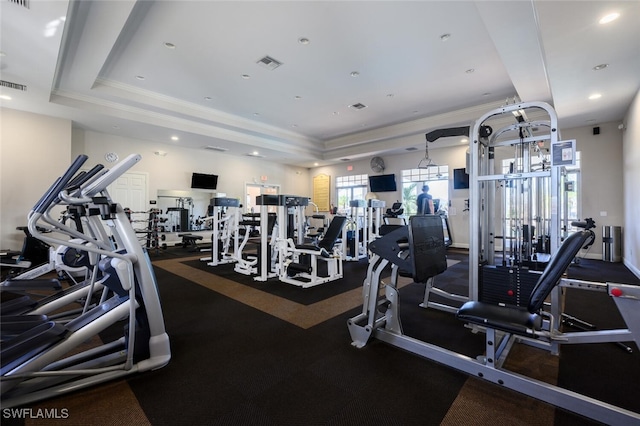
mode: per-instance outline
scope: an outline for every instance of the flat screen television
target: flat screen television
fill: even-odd
[[[198,173],[192,173],[191,184],[191,188],[196,189],[200,189],[217,190],[217,185],[218,177],[217,175]]]
[[[392,192],[397,190],[395,174],[387,174],[381,175],[369,176],[369,184],[371,192],[377,193],[378,192]]]
[[[458,169],[454,169],[454,189],[464,189],[469,188],[469,176],[464,168],[460,168]]]

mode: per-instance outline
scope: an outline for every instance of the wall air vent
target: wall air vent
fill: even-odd
[[[348,106],[351,108],[353,108],[359,110],[366,108],[367,106],[361,103],[356,103]]]
[[[257,64],[261,66],[270,70],[273,70],[277,68],[283,64],[283,63],[269,56],[265,56],[257,61]]]
[[[9,2],[26,8],[29,9],[29,0],[8,0]]]
[[[225,152],[229,150],[226,148],[215,146],[205,146],[204,149],[209,150],[220,152]]]
[[[10,82],[4,80],[0,80],[0,86],[13,89],[22,91],[26,91],[27,90],[27,86],[26,85]]]

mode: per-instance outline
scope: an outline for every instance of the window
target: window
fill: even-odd
[[[364,200],[368,191],[367,187],[368,183],[368,174],[361,174],[363,175],[339,176],[336,178],[337,198],[337,207],[339,211],[345,213],[350,211],[350,201],[355,200]]]
[[[449,166],[435,166],[424,169],[414,169],[402,170],[401,174],[402,186],[402,200],[404,211],[406,215],[413,215],[417,213],[417,196],[421,193],[423,184],[427,184],[431,190],[429,192],[432,196],[437,210],[447,210],[449,203]]]

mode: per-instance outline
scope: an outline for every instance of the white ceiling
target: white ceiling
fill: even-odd
[[[562,129],[621,120],[640,84],[640,2],[636,1],[148,1],[65,1],[1,0],[1,80],[28,86],[26,92],[1,86],[0,94],[11,96],[1,106],[71,119],[76,127],[155,142],[165,149],[219,147],[241,156],[256,151],[267,160],[307,166],[377,155],[404,153],[407,148],[424,148],[426,132],[437,128],[470,124],[485,112],[516,97],[524,101],[548,101],[555,106]],[[267,55],[283,63],[273,71],[256,63]],[[604,26],[597,22],[602,16],[613,11],[620,13],[620,18]],[[609,64],[603,71],[592,70],[598,64]],[[587,99],[595,92],[602,94],[600,100]],[[358,103],[366,105],[364,109],[349,107]]]

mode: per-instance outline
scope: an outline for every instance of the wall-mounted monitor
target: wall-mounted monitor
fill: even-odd
[[[198,173],[193,173],[191,180],[191,188],[196,189],[200,189],[217,190],[217,185],[218,177],[217,175]]]
[[[458,169],[454,169],[454,189],[464,189],[469,188],[469,176],[466,172],[464,168],[460,168]]]
[[[380,192],[392,192],[397,190],[395,174],[388,174],[382,175],[369,176],[369,181],[370,191],[375,193]]]

